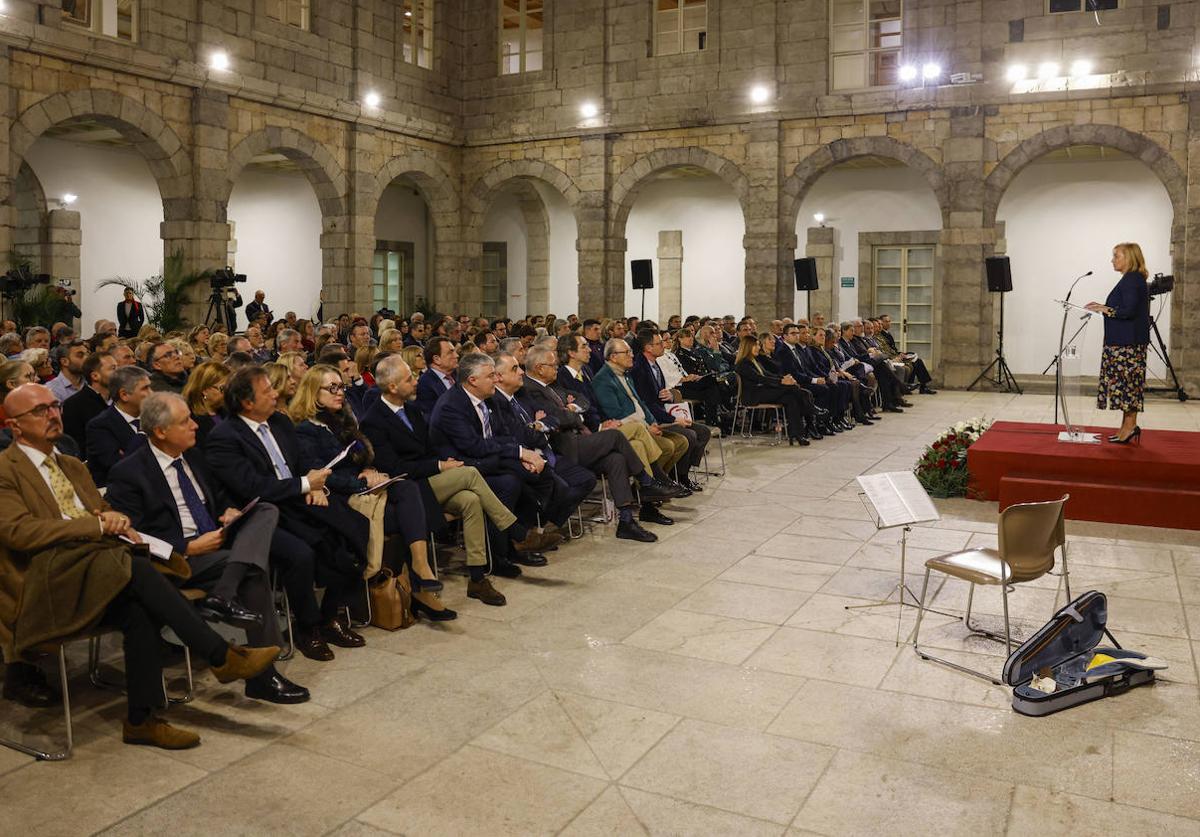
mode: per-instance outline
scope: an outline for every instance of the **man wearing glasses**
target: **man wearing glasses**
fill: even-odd
[[[167,343],[160,343],[151,348],[148,360],[152,371],[151,378],[151,389],[156,392],[165,391],[180,394],[186,381],[182,358],[177,349]]]

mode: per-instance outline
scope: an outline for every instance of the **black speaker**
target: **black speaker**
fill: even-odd
[[[988,291],[994,293],[1012,292],[1012,281],[1009,257],[1005,256],[986,257],[985,263],[987,284]]]
[[[654,288],[653,275],[652,260],[649,259],[631,260],[632,288],[635,290],[649,290]]]
[[[819,287],[815,259],[810,257],[794,260],[795,287],[797,291],[817,291]]]

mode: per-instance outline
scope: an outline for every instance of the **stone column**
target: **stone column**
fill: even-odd
[[[1200,264],[1200,190],[1190,188],[1186,190],[1187,204],[1183,218],[1175,217],[1172,227],[1172,258],[1171,271],[1177,278],[1171,301],[1171,326],[1168,346],[1172,362],[1181,382],[1193,397],[1200,395],[1200,290],[1192,280],[1193,267]],[[1189,184],[1200,183],[1200,100],[1189,100],[1188,162],[1187,179]]]
[[[80,214],[75,210],[55,209],[48,212],[42,272],[49,273],[55,282],[69,282],[76,295],[73,300],[76,305],[80,304],[81,279],[80,264],[81,231]],[[66,323],[79,333],[80,325],[77,317]]]
[[[624,297],[624,267],[625,239],[613,240],[608,235],[608,180],[610,143],[602,135],[583,138],[581,145],[582,152],[578,182],[581,194],[577,208],[578,294],[578,313],[581,318],[615,316],[623,313]]]
[[[791,271],[792,238],[785,239],[780,220],[780,127],[778,122],[758,123],[751,128],[744,173],[750,182],[748,195],[741,197],[745,218],[745,313],[756,318],[760,322],[791,315],[794,283],[788,277]]]
[[[659,240],[657,252],[658,310],[658,322],[664,326],[672,315],[682,315],[682,262],[683,258],[682,231],[678,230],[659,231]]]
[[[827,324],[840,322],[840,292],[835,267],[837,248],[837,230],[831,227],[810,227],[807,231],[806,257],[811,257],[815,259],[818,278],[818,290],[811,292],[808,297],[809,306],[805,316],[811,318],[814,311],[824,314]],[[794,289],[794,268],[792,289]]]
[[[525,223],[527,263],[526,278],[526,309],[529,314],[548,312],[550,306],[550,223],[547,208],[534,186],[527,182],[519,182],[516,187],[517,202]]]
[[[347,134],[348,151],[347,194],[344,199],[348,210],[347,218],[325,218],[321,241],[323,260],[322,286],[325,301],[332,311],[360,312],[367,316],[374,311],[373,272],[375,244],[375,215],[377,207],[376,176],[381,164],[377,150],[377,136],[374,128],[355,124]]]

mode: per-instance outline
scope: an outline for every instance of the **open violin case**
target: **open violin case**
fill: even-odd
[[[1123,649],[1106,627],[1107,601],[1104,593],[1089,591],[1064,606],[1048,622],[1009,656],[1003,668],[1003,681],[1013,688],[1012,709],[1024,715],[1043,716],[1092,701],[1120,694],[1134,687],[1154,682],[1155,670],[1123,666],[1121,660],[1145,660],[1147,655]],[[1088,670],[1089,665],[1098,653],[1112,658],[1114,662]],[[1099,643],[1106,635],[1114,647],[1100,647]],[[1054,692],[1044,691],[1051,676],[1054,682]],[[1035,676],[1044,688],[1034,688]]]

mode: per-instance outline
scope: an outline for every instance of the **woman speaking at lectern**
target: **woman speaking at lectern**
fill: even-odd
[[[1150,334],[1148,272],[1140,246],[1135,243],[1120,243],[1113,248],[1112,268],[1123,276],[1109,294],[1104,304],[1091,302],[1085,308],[1104,316],[1104,342],[1097,400],[1099,409],[1120,409],[1125,416],[1117,434],[1108,438],[1111,443],[1126,444],[1133,440],[1140,440],[1141,429],[1137,423],[1137,414],[1143,410],[1143,395],[1145,384],[1147,351]]]

